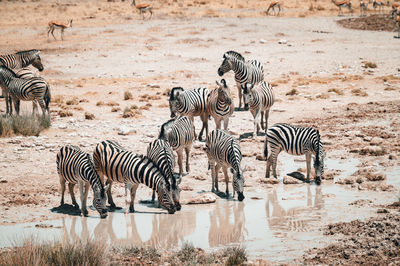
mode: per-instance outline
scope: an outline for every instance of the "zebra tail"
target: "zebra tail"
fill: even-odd
[[[51,99],[50,86],[48,85],[47,84],[45,93],[44,98],[47,112],[48,110],[49,112],[49,106]]]
[[[266,136],[265,134],[264,149],[264,156],[267,161],[268,159],[268,141],[267,130],[265,130]]]

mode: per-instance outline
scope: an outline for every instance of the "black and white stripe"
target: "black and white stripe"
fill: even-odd
[[[182,208],[179,202],[180,196],[180,191],[179,187],[180,179],[177,181],[173,173],[174,168],[175,164],[175,158],[172,149],[170,145],[167,140],[161,139],[157,139],[148,144],[147,152],[147,156],[158,168],[162,173],[165,178],[167,178],[166,182],[170,182],[172,191],[172,195],[175,205],[175,206],[178,211]],[[153,190],[152,201],[154,201],[155,197],[155,190]]]
[[[183,171],[183,165],[182,161],[183,157],[183,149],[186,153],[186,172],[190,172],[189,159],[191,146],[195,139],[194,127],[192,121],[188,117],[182,116],[178,116],[174,119],[172,119],[164,123],[161,127],[159,138],[168,141],[174,151],[176,151],[178,156],[179,175],[182,179]]]
[[[311,156],[315,154],[314,163],[314,167],[316,176],[315,180],[317,184],[320,184],[324,169],[324,161],[325,155],[322,143],[320,139],[319,131],[311,127],[304,127],[286,124],[276,124],[268,129],[264,146],[264,154],[267,161],[266,174],[266,178],[269,178],[270,174],[270,168],[272,163],[273,173],[274,177],[277,178],[276,172],[277,158],[279,154],[282,150],[293,155],[306,155],[307,173],[307,179],[309,180],[310,176],[311,162]]]
[[[241,85],[246,83],[250,83],[255,85],[259,83],[264,80],[264,74],[262,65],[259,61],[255,60],[245,61],[242,55],[234,51],[227,51],[223,56],[223,61],[221,65],[218,69],[219,76],[223,76],[227,72],[231,70],[234,72],[239,96],[239,108],[241,108],[242,102],[242,92]]]
[[[158,199],[159,203],[167,209],[170,214],[175,213],[175,207],[171,193],[170,184],[166,181],[167,179],[159,170],[148,157],[136,154],[127,150],[115,142],[108,140],[99,143],[96,147],[93,156],[95,167],[99,174],[100,178],[104,179],[104,174],[107,178],[107,183],[110,185],[107,191],[108,201],[113,208],[116,207],[111,194],[111,190],[112,182],[131,183],[131,200],[129,210],[130,212],[134,212],[134,201],[137,189],[139,184],[143,184],[157,191]]]
[[[14,54],[2,55],[0,55],[0,65],[3,65],[11,69],[18,69],[26,67],[30,65],[31,64],[41,72],[44,68],[41,62],[40,53],[40,51],[33,49],[35,50],[21,51]]]
[[[36,77],[39,77],[39,75],[38,75],[28,67],[25,67],[20,69],[16,71],[15,72],[16,76],[23,79],[28,79]]]
[[[243,171],[241,165],[242,156],[240,146],[236,139],[232,137],[229,133],[223,130],[213,130],[207,137],[205,149],[209,161],[209,165],[211,169],[212,181],[212,192],[218,192],[218,173],[220,168],[222,167],[225,176],[226,190],[226,195],[229,196],[229,191],[228,187],[229,177],[227,171],[230,167],[233,174],[233,197],[236,191],[238,194],[238,200],[242,201],[244,198],[243,192],[244,188],[244,180]]]
[[[0,84],[2,88],[6,101],[7,113],[12,113],[12,109],[11,102],[9,107],[8,95],[10,95],[15,105],[16,111],[19,115],[19,105],[17,102],[18,100],[29,101],[33,101],[34,107],[34,114],[37,107],[35,100],[39,103],[40,106],[44,117],[46,109],[49,115],[50,91],[49,86],[46,81],[42,78],[38,77],[27,79],[22,79],[17,77],[15,73],[11,70],[4,66],[0,66]]]
[[[249,105],[250,111],[252,113],[254,120],[254,129],[253,136],[255,137],[259,131],[259,127],[258,118],[261,113],[261,128],[267,130],[268,126],[268,121],[269,113],[270,109],[274,103],[275,99],[273,88],[269,83],[264,81],[257,85],[255,88],[253,84],[246,83],[244,87],[243,85],[243,90],[244,102]],[[264,126],[263,117],[265,117],[265,124]]]
[[[86,217],[88,213],[86,203],[89,187],[89,183],[92,188],[94,194],[93,205],[99,213],[102,219],[103,218],[107,217],[106,198],[105,191],[107,187],[104,188],[99,176],[95,169],[91,156],[87,153],[82,151],[79,147],[68,145],[61,148],[57,154],[56,164],[57,162],[57,171],[59,175],[61,187],[61,205],[64,204],[65,183],[68,182],[70,195],[74,206],[79,208],[74,195],[73,189],[75,184],[78,184],[80,192],[81,206],[82,212]]]
[[[217,81],[218,88],[215,89],[210,92],[208,98],[208,114],[213,117],[216,125],[216,129],[221,129],[221,121],[225,122],[224,123],[224,129],[228,131],[229,118],[233,113],[234,109],[234,105],[230,95],[230,91],[226,84],[226,82],[223,78],[220,83]]]
[[[173,118],[177,115],[188,116],[193,122],[195,116],[200,116],[202,123],[202,128],[199,134],[199,139],[201,141],[204,129],[206,130],[206,136],[208,133],[208,122],[207,103],[209,92],[207,88],[198,88],[187,90],[186,91],[180,87],[174,87],[171,92],[169,100],[170,111],[171,113],[171,118]]]

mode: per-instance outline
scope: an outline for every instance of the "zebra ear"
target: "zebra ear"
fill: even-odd
[[[225,79],[221,79],[221,83],[223,84],[225,88],[227,87]]]
[[[217,86],[221,87],[221,85],[217,80],[216,82]]]
[[[226,52],[223,56],[224,59],[226,59]]]

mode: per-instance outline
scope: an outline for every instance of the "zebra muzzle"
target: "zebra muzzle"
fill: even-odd
[[[238,199],[239,201],[243,201],[245,197],[244,196],[243,192],[237,192],[238,194]]]

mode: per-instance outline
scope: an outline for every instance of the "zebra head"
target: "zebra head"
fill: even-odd
[[[225,53],[223,56],[223,60],[224,59],[222,63],[218,69],[218,74],[219,76],[223,76],[223,75],[231,70],[232,70],[231,61],[231,56],[229,54]]]
[[[177,179],[174,179],[177,181],[173,182],[172,183],[172,198],[174,202],[176,210],[179,211],[181,210],[181,205],[179,201],[180,201],[180,195],[181,189],[179,187],[180,181],[181,183],[181,178]]]
[[[233,189],[238,195],[238,200],[241,201],[245,198],[243,193],[244,189],[244,179],[243,172],[246,170],[241,170],[240,167],[236,170],[233,168],[231,168],[231,172],[233,175]]]
[[[232,103],[230,95],[230,91],[226,83],[225,79],[221,79],[221,83],[220,84],[217,80],[216,83],[218,86],[218,96],[219,100],[229,105]]]
[[[106,218],[107,216],[107,212],[106,201],[107,199],[105,191],[108,189],[109,185],[107,185],[104,187],[96,183],[93,187],[94,197],[93,202],[93,206],[99,213],[101,218]]]
[[[158,186],[157,191],[158,200],[159,204],[160,204],[167,209],[169,214],[174,214],[176,210],[174,202],[173,202],[171,190],[164,181],[160,181],[160,185]]]
[[[184,92],[184,89],[181,87],[174,87],[171,91],[169,101],[169,105],[171,114],[170,117],[173,118],[176,116],[176,112],[178,108],[182,103],[180,95]]]
[[[35,57],[33,57],[32,66],[38,69],[40,72],[44,70],[44,68],[41,61],[40,55],[40,51],[38,51],[32,55]]]
[[[249,108],[249,102],[250,104],[253,100],[253,95],[252,90],[254,86],[254,84],[250,83],[244,83],[246,84],[242,84],[241,87],[243,92],[243,96],[245,105],[245,110],[248,110]]]
[[[317,138],[317,142],[315,151],[316,153],[314,160],[314,167],[316,176],[315,181],[318,185],[321,183],[321,179],[323,175],[324,171],[324,166],[325,152],[323,151],[323,147],[320,139],[319,130],[316,131]]]

